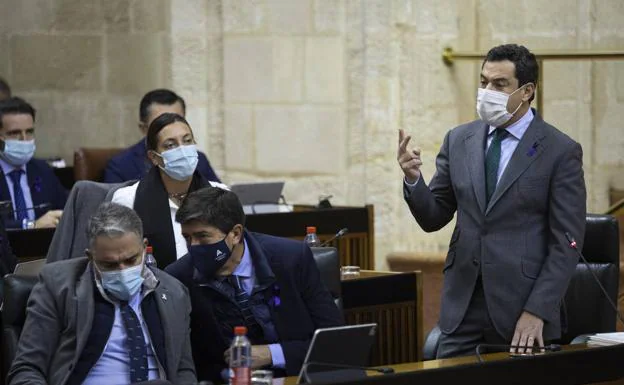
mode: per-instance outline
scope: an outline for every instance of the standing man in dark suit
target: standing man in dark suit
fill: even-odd
[[[189,331],[190,302],[185,287],[161,270],[148,268],[145,264],[145,244],[141,220],[132,209],[117,204],[105,203],[99,207],[87,226],[89,246],[85,257],[47,264],[43,269],[29,299],[25,322],[11,368],[8,374],[8,385],[36,384],[63,385],[136,384],[154,380],[165,380],[177,385],[193,385],[197,384],[191,352]]]
[[[152,165],[147,156],[145,138],[142,138],[139,142],[112,158],[109,162],[104,172],[104,183],[119,183],[134,180],[142,179],[148,172]],[[139,114],[139,128],[145,137],[150,123],[163,113],[175,113],[184,117],[186,106],[183,98],[172,91],[165,89],[156,89],[145,94],[140,103]],[[220,182],[204,153],[199,152],[197,170],[206,180]]]
[[[509,44],[491,48],[483,62],[477,100],[477,112],[481,119],[455,128],[447,133],[436,161],[436,172],[427,187],[420,170],[421,162],[420,149],[407,150],[410,137],[399,131],[398,161],[404,174],[404,195],[412,214],[423,230],[430,232],[438,230],[450,222],[457,210],[457,219],[444,268],[444,281],[439,325],[442,332],[438,352],[439,358],[473,354],[479,343],[505,343],[529,348],[561,336],[560,307],[578,258],[566,241],[565,232],[569,232],[578,240],[584,240],[586,208],[586,194],[582,165],[581,145],[544,121],[529,105],[534,97],[538,74],[538,64],[534,55],[521,45]]]
[[[343,319],[329,292],[323,284],[310,249],[305,243],[267,235],[244,231],[245,215],[241,204],[235,193],[216,187],[207,187],[189,194],[176,214],[176,220],[182,224],[182,232],[189,246],[189,254],[165,268],[167,272],[180,280],[189,290],[193,309],[191,315],[191,338],[198,379],[221,382],[227,379],[228,348],[233,338],[233,327],[246,325],[252,346],[252,368],[271,368],[277,376],[294,376],[300,369],[315,329],[342,325]]]
[[[4,147],[0,153],[0,167],[2,174],[0,181],[0,200],[12,202],[13,211],[9,214],[5,224],[9,228],[36,228],[55,227],[58,223],[67,198],[67,192],[58,179],[49,165],[43,160],[33,158],[35,151],[35,109],[21,98],[14,97],[0,103],[0,138],[4,143]]]

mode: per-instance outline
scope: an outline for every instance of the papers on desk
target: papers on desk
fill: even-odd
[[[587,343],[590,346],[610,346],[624,343],[624,332],[615,332],[613,333],[600,333],[593,335],[589,336]]]

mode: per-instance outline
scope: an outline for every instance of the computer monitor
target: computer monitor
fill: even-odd
[[[263,182],[261,183],[235,184],[230,187],[232,192],[234,192],[238,197],[242,205],[276,204],[279,202],[284,186],[285,182]]]
[[[350,380],[366,376],[365,370],[357,367],[367,367],[370,363],[371,352],[376,336],[377,324],[352,325],[348,326],[318,329],[314,334],[297,381],[298,384],[342,380]],[[353,366],[357,368],[347,368],[343,366]]]

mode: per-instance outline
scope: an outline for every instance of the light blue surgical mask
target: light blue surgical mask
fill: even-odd
[[[143,260],[139,265],[121,270],[109,271],[99,271],[100,273],[102,286],[106,291],[114,296],[118,299],[124,301],[128,301],[133,296],[139,292],[144,281],[142,274],[144,266]]]
[[[34,140],[27,141],[15,140],[5,140],[5,147],[2,156],[7,162],[13,166],[19,167],[22,166],[32,159],[36,149],[35,142]]]
[[[167,175],[176,180],[181,181],[189,179],[193,174],[198,163],[198,153],[196,145],[192,144],[193,145],[187,145],[179,146],[173,149],[162,152],[164,153],[158,155],[162,157],[164,162],[164,167],[159,166]]]

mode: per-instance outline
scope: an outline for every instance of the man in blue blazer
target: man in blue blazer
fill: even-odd
[[[35,150],[35,131],[34,124],[36,111],[30,104],[18,97],[14,97],[0,103],[0,138],[4,142],[0,157],[0,171],[3,175],[0,179],[0,200],[12,203],[12,210],[2,213],[5,217],[5,224],[7,228],[37,228],[56,227],[62,214],[62,210],[67,198],[67,192],[58,179],[49,165],[43,160],[33,158]]]
[[[145,140],[143,137],[139,142],[112,158],[107,165],[104,172],[103,182],[108,183],[119,183],[132,180],[138,180],[142,178],[152,166],[147,157],[146,152]],[[142,99],[140,103],[139,115],[140,119],[138,125],[141,132],[145,135],[152,121],[164,113],[176,113],[185,117],[185,110],[186,106],[184,100],[178,95],[172,91],[165,89],[157,89],[147,93]],[[205,154],[199,151],[199,158],[197,169],[202,176],[210,181],[220,181],[210,164]]]
[[[189,254],[167,267],[165,271],[179,279],[189,290],[192,305],[191,322],[191,340],[198,379],[222,382],[227,378],[228,352],[235,326],[246,326],[252,346],[252,369],[265,368],[273,370],[276,377],[297,375],[302,365],[312,336],[316,329],[343,325],[343,317],[323,283],[309,247],[302,242],[251,232],[244,230],[245,216],[241,203],[233,192],[214,187],[209,187],[192,192],[177,211],[176,220],[181,223],[183,234],[189,245]]]

